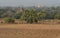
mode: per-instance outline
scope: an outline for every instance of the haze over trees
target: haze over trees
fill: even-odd
[[[24,8],[21,8],[20,11],[22,10],[24,12],[21,12],[17,13],[18,8],[16,7],[7,7],[1,8],[0,6],[0,18],[4,18],[7,17],[7,22],[8,20],[12,21],[14,21],[9,19],[15,18],[13,19],[15,20],[16,19],[20,19],[22,21],[26,21],[28,23],[39,23],[37,22],[42,20],[45,21],[43,20],[56,19],[60,19],[60,6],[56,6],[58,7],[42,7],[37,9],[34,7],[30,7],[26,8],[28,7]],[[32,10],[32,8],[33,8],[33,9]],[[9,17],[9,18],[8,19],[8,17]]]

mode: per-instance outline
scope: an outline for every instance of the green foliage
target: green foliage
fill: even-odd
[[[28,22],[26,23],[34,23],[38,22],[38,17],[37,12],[36,14],[34,10],[26,10],[25,13],[24,12],[21,18],[23,20]]]
[[[45,19],[46,15],[46,11],[44,10],[43,10],[39,13],[38,14],[38,19],[40,20]]]
[[[48,19],[54,19],[52,20],[56,19],[60,19],[60,7],[58,6],[56,7],[48,7],[36,8],[32,8],[34,7],[30,8],[28,6],[27,10],[26,8],[24,8],[23,13],[15,13],[17,12],[17,8],[13,8],[9,7],[2,9],[0,9],[0,18],[4,18],[5,18],[5,21],[7,23],[13,23],[15,20],[11,18],[19,19],[19,17],[21,21],[26,21],[28,23],[38,23],[38,21]],[[6,18],[4,17],[12,17],[10,18]]]
[[[23,13],[16,13],[14,17],[17,19],[21,18],[22,14]]]
[[[60,14],[57,14],[53,17],[56,19],[60,19]]]
[[[12,18],[7,17],[3,20],[5,20],[5,23],[14,23],[16,21]]]

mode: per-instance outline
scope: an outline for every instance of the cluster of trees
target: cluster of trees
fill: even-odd
[[[46,16],[47,19],[60,19],[60,7],[49,7],[51,8],[47,8],[46,11],[47,15]]]
[[[5,23],[15,23],[15,19],[9,17],[5,17],[7,18],[4,18]]]
[[[0,18],[11,17],[13,17],[15,14],[17,9],[13,7],[2,7],[4,8],[0,7]]]
[[[14,23],[15,22],[15,19],[20,19],[21,21],[26,21],[27,23],[38,23],[38,21],[40,21],[40,20],[46,20],[46,19],[60,19],[60,7],[43,7],[43,8],[38,8],[37,10],[36,9],[32,9],[30,8],[30,9],[26,9],[26,10],[25,9],[23,13],[22,12],[21,13],[19,12],[19,13],[16,13],[16,10],[12,10],[12,11],[10,11],[9,13],[3,13],[6,12],[5,10],[0,9],[0,18],[8,17],[7,18],[5,18],[5,21],[6,23]],[[1,17],[2,15],[3,17]],[[4,15],[6,15],[4,16]],[[7,11],[8,11],[8,10]],[[14,18],[14,19],[13,19]]]

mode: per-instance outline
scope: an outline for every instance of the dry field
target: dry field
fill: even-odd
[[[50,25],[46,24],[0,24],[0,38],[60,38],[60,24],[51,25],[50,23]]]

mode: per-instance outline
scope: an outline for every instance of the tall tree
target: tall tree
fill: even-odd
[[[36,12],[32,9],[33,10],[26,10],[25,13],[24,12],[21,18],[26,21],[28,22],[26,23],[37,23],[38,21],[38,16]]]

